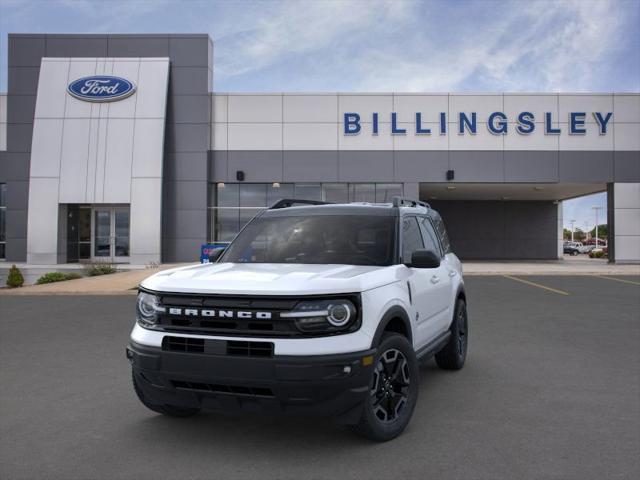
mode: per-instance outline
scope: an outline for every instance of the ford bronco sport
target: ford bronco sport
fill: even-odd
[[[216,251],[208,264],[165,270],[145,279],[138,290],[136,322],[126,351],[133,368],[133,387],[143,405],[158,413],[181,417],[195,414],[202,408],[336,417],[362,435],[382,442],[402,433],[411,418],[419,394],[419,361],[433,357],[442,369],[457,370],[464,366],[468,339],[466,299],[460,262],[451,249],[441,217],[425,203],[395,197],[392,204],[329,204],[300,200],[282,200],[250,221],[225,250]]]

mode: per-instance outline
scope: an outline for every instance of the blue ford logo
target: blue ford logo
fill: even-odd
[[[96,76],[84,77],[76,80],[68,85],[68,92],[73,96],[83,101],[101,102],[116,101],[127,97],[134,93],[136,87],[132,82],[120,77],[102,75],[104,76]]]

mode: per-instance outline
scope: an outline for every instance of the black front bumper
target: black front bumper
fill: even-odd
[[[184,407],[206,408],[230,411],[252,411],[273,414],[334,416],[345,423],[354,423],[359,419],[362,403],[368,393],[373,366],[372,361],[363,362],[363,358],[375,355],[375,350],[347,354],[310,356],[275,356],[267,358],[164,351],[160,348],[144,346],[131,342],[127,349],[127,355],[133,367],[133,373],[146,401],[156,405],[166,404]]]

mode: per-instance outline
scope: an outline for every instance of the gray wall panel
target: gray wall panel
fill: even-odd
[[[202,218],[207,215],[207,209],[199,209],[195,210],[171,210],[165,217],[167,232],[166,239],[187,238],[201,238],[204,233],[206,236],[206,223],[202,224]]]
[[[229,180],[227,175],[228,169],[228,152],[224,151],[209,151],[209,180],[212,182],[225,182]]]
[[[132,35],[109,35],[108,40],[108,56],[113,57],[169,57],[169,41],[167,35],[152,36],[142,35],[144,36]]]
[[[446,172],[449,168],[449,151],[394,151],[395,163],[394,181],[414,181],[417,179],[427,182],[441,182],[446,180]]]
[[[559,175],[559,157],[557,151],[504,151],[505,182],[557,182]]]
[[[340,151],[338,154],[338,179],[342,182],[382,182],[389,181],[393,178],[394,168],[393,151]]]
[[[284,151],[283,156],[284,173],[283,177],[283,181],[288,182],[336,182],[338,179],[338,151]]]
[[[482,201],[434,201],[430,204],[442,215],[451,239],[453,250],[461,259],[494,259],[498,260],[515,259],[557,259],[557,206],[550,202],[504,202]]]
[[[36,99],[36,95],[12,95],[7,96],[7,107],[11,114],[11,123],[21,123],[32,124],[34,120]]]
[[[172,65],[170,73],[169,91],[171,95],[191,95],[204,94],[208,92],[208,67],[175,67]]]
[[[167,258],[172,262],[199,262],[199,257],[200,248],[204,241],[199,238],[185,238],[171,239],[167,238],[163,240],[163,258]]]
[[[165,128],[165,150],[167,153],[186,152],[201,152],[206,154],[208,147],[209,125],[205,123],[201,124],[182,124],[168,123]]]
[[[108,37],[105,35],[46,35],[46,51],[45,56],[50,57],[108,57]]]
[[[7,208],[6,213],[6,235],[8,240],[16,238],[27,238],[27,209],[16,210]]]
[[[30,160],[29,153],[4,152],[3,180],[23,182],[28,186],[29,172],[29,162]]]
[[[207,190],[208,184],[206,178],[201,181],[166,181],[163,185],[164,189],[163,194],[163,203],[172,206],[167,210],[200,210],[207,207]]]
[[[614,154],[614,182],[640,182],[640,151],[616,151]]]
[[[283,169],[283,155],[282,151],[228,151],[228,173],[230,181],[235,181],[236,175],[236,171],[245,171],[245,182],[264,182],[283,181],[282,175]]]
[[[45,39],[44,35],[38,36],[32,35],[8,34],[8,67],[19,66],[23,67],[25,66],[40,67],[41,57],[45,56]]]
[[[31,150],[32,135],[33,125],[25,123],[7,123],[7,151],[12,152],[30,152]]]
[[[35,67],[9,67],[8,72],[8,82],[9,90],[12,95],[36,95],[37,90],[40,66]]]
[[[202,95],[175,95],[169,96],[167,104],[167,123],[204,123],[208,126],[210,119],[210,97],[207,93]]]
[[[22,238],[16,238],[8,239],[6,246],[6,260],[12,262],[25,262],[26,260],[27,241],[26,236]],[[27,215],[25,210],[24,215],[25,219]]]
[[[165,155],[164,178],[171,181],[201,181],[207,178],[208,169],[206,159],[208,154],[199,152],[180,152],[178,153],[168,153]]]
[[[171,58],[174,59],[172,67],[184,67],[203,66],[208,68],[210,61],[208,35],[194,35],[192,36],[170,36],[169,41],[169,50]]]
[[[559,151],[559,182],[609,182],[613,180],[613,151]]]
[[[455,174],[455,181],[464,182],[504,182],[504,156],[502,151],[449,151],[450,165],[450,169],[454,170]]]

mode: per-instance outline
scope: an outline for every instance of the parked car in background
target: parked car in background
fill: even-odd
[[[578,248],[575,244],[576,243],[568,242],[564,244],[563,248],[563,252],[564,254],[568,254],[574,256],[576,256],[580,254],[580,252]]]

